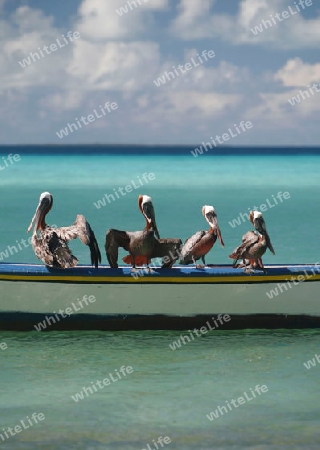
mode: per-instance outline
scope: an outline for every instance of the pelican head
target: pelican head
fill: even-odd
[[[160,239],[160,236],[157,228],[154,209],[151,197],[150,197],[146,195],[140,195],[138,198],[138,203],[140,211],[141,211],[145,218],[147,222],[147,229],[151,229],[154,230],[155,234],[158,239]]]
[[[266,232],[266,226],[262,213],[256,210],[255,211],[251,211],[249,217],[250,221],[256,230],[261,234],[265,234]]]
[[[48,192],[43,192],[40,196],[39,203],[37,207],[36,211],[28,228],[29,233],[32,228],[32,227],[35,222],[35,232],[39,229],[43,229],[45,228],[45,224],[44,220],[47,213],[49,212],[52,207],[53,203],[53,199],[52,195]]]
[[[267,246],[271,252],[271,253],[275,254],[269,235],[267,231],[266,224],[263,217],[262,213],[258,211],[251,211],[249,217],[250,221],[258,232],[266,237]]]
[[[219,226],[218,222],[217,215],[213,206],[205,205],[202,208],[202,213],[205,219],[208,223],[210,227],[210,229],[215,231],[219,240],[221,244],[221,246],[224,246],[224,244]]]

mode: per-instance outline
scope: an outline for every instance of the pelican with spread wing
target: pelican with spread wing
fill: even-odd
[[[77,215],[73,225],[66,227],[57,228],[51,227],[45,223],[45,217],[51,209],[53,204],[53,196],[49,192],[45,192],[40,195],[39,203],[28,229],[28,233],[34,227],[31,243],[37,257],[47,266],[52,267],[65,269],[74,267],[78,264],[78,260],[72,253],[68,246],[68,241],[78,238],[86,245],[89,246],[91,257],[91,263],[97,268],[101,260],[101,254],[93,231],[83,215]]]
[[[111,268],[118,268],[118,250],[120,246],[130,254],[123,258],[124,262],[132,265],[132,269],[136,269],[136,265],[150,264],[152,258],[163,257],[163,267],[171,268],[174,263],[178,258],[180,248],[182,243],[180,239],[169,238],[165,239],[160,239],[155,217],[154,209],[151,197],[141,194],[138,198],[138,205],[141,212],[146,220],[146,227],[141,231],[134,231],[134,232],[111,229],[107,231],[105,246],[107,258]]]

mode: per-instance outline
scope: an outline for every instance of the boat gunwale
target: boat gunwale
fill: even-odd
[[[176,266],[171,269],[162,269],[158,267],[152,267],[152,273],[148,273],[143,267],[134,277],[129,266],[122,266],[117,269],[113,269],[105,265],[101,266],[97,269],[87,265],[80,265],[71,269],[60,269],[50,268],[40,264],[8,263],[0,263],[0,281],[52,282],[65,283],[119,284],[188,284],[192,283],[197,284],[245,284],[285,282],[295,280],[301,275],[306,278],[298,281],[316,282],[320,280],[320,267],[316,264],[307,264],[265,265],[266,272],[258,271],[251,273],[245,273],[243,269],[234,268],[229,265],[212,265],[203,269],[198,269],[193,266]],[[291,280],[287,278],[291,276]]]

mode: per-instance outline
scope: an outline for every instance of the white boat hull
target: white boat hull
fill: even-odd
[[[320,320],[320,275],[316,270],[317,266],[280,266],[267,268],[267,273],[257,272],[253,275],[244,274],[242,270],[223,266],[198,271],[193,268],[180,268],[163,271],[159,269],[152,275],[147,274],[135,280],[127,269],[112,270],[108,268],[102,268],[97,270],[86,267],[64,271],[51,270],[41,266],[4,265],[0,266],[0,282],[1,286],[0,309],[0,329],[35,330],[36,324],[53,316],[45,330],[64,329],[184,329],[200,325],[214,316],[228,314],[232,318],[221,329],[256,327],[290,327],[319,326]],[[273,289],[273,298],[270,298]],[[68,307],[69,314],[65,313]]]

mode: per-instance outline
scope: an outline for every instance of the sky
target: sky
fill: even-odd
[[[64,1],[40,0],[0,0],[0,144],[85,144],[89,143],[160,144],[197,144],[225,134],[224,145],[319,145],[320,79],[320,4],[310,0],[134,0],[73,0]],[[250,129],[239,124],[252,122]],[[299,99],[292,104],[293,96]]]

